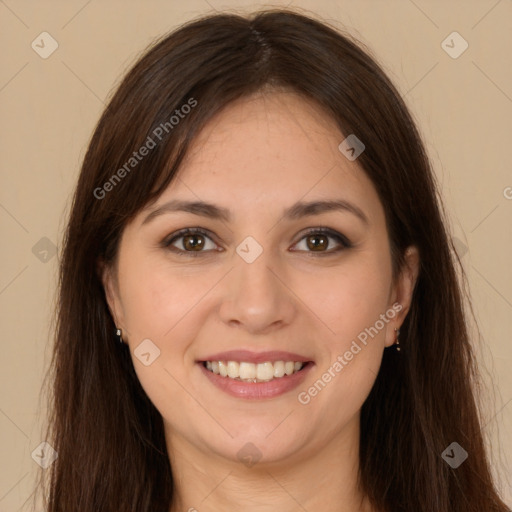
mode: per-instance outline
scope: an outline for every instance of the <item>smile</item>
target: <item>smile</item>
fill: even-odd
[[[275,398],[290,392],[302,384],[315,365],[312,361],[299,362],[282,360],[271,362],[254,363],[242,361],[220,360],[210,360],[208,361],[198,361],[197,366],[208,381],[221,391],[233,397],[241,399],[259,400]]]
[[[297,373],[302,369],[305,363],[296,361],[280,361],[259,363],[230,361],[205,361],[203,364],[208,370],[217,375],[235,380],[254,383],[267,382]]]

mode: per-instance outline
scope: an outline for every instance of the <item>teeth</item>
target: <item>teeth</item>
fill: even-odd
[[[239,363],[234,361],[229,361],[227,364],[227,373],[228,377],[233,378],[235,378],[239,376]]]
[[[240,379],[244,380],[247,379],[255,379],[257,373],[255,364],[246,362],[241,362],[239,366],[239,375]]]
[[[282,361],[276,361],[273,365],[274,373],[274,377],[279,378],[284,376],[285,374],[285,363]]]
[[[248,382],[267,382],[273,379],[291,375],[301,370],[305,363],[300,362],[286,361],[267,362],[256,364],[248,362],[224,361],[206,361],[205,365],[207,369],[220,376]]]
[[[272,380],[274,377],[274,371],[273,364],[270,362],[261,363],[256,365],[256,376],[257,380],[264,381]]]
[[[218,363],[219,365],[219,374],[224,377],[225,377],[228,375],[227,366],[224,362],[219,361]]]

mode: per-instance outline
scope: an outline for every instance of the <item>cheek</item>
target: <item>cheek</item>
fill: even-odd
[[[200,297],[205,294],[215,281],[211,275],[186,275],[175,269],[161,257],[157,262],[154,258],[143,257],[137,258],[134,252],[133,256],[125,261],[125,273],[121,276],[122,284],[123,307],[128,330],[138,337],[151,337],[162,340],[169,331],[179,322],[192,312]]]
[[[315,274],[314,279],[304,277],[302,296],[307,298],[306,302],[329,329],[336,340],[342,346],[365,329],[373,325],[388,308],[388,298],[390,289],[391,277],[387,262],[375,256],[374,251],[365,251],[354,255],[345,265],[324,270]]]
[[[390,327],[382,318],[383,314],[387,320],[386,313],[389,309],[388,300],[391,281],[390,260],[378,257],[378,251],[369,251],[357,256],[352,264],[345,270],[331,276],[329,288],[329,300],[325,300],[325,312],[328,324],[336,334],[329,337],[332,341],[329,345],[329,360],[319,370],[328,382],[329,391],[319,393],[320,397],[319,403],[329,410],[328,415],[332,415],[332,422],[339,420],[339,409],[329,407],[334,403],[343,404],[344,415],[348,418],[352,412],[359,409],[370,392],[380,368],[386,330]]]
[[[391,279],[388,260],[376,256],[380,253],[374,249],[358,253],[345,267],[329,273],[320,280],[315,280],[312,293],[316,297],[322,297],[319,315],[332,332],[323,338],[325,355],[318,368],[320,378],[325,384],[319,383],[318,401],[317,405],[335,425],[348,420],[362,405],[370,392],[378,373],[381,362],[387,324],[381,320],[381,315],[386,315]],[[332,404],[342,404],[341,410]]]
[[[190,371],[187,350],[197,336],[202,324],[200,317],[204,316],[203,302],[199,300],[218,279],[213,276],[185,275],[171,266],[164,258],[153,258],[139,254],[134,250],[119,267],[122,285],[121,290],[125,318],[130,336],[129,340],[134,368],[140,383],[154,405],[164,417],[171,417],[176,407],[186,409],[188,395],[183,392],[182,384],[188,381]],[[150,365],[146,366],[137,358],[137,349],[142,340],[150,339],[159,350],[158,355]]]

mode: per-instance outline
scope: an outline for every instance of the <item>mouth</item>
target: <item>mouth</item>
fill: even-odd
[[[219,360],[209,360],[200,362],[207,371],[225,378],[247,383],[264,383],[286,378],[302,371],[309,365],[314,364],[310,361],[297,361],[287,360],[268,361],[257,363],[247,361]]]
[[[218,389],[231,396],[236,398],[257,400],[274,398],[288,393],[302,384],[311,370],[316,366],[311,358],[287,351],[275,350],[260,352],[241,349],[227,351],[206,355],[196,360],[196,364],[206,379]]]
[[[289,393],[304,383],[309,373],[315,366],[314,361],[301,355],[282,351],[270,351],[257,353],[246,350],[234,350],[210,355],[195,361],[197,365],[208,382],[221,391],[233,397],[240,399],[259,400],[275,398]]]

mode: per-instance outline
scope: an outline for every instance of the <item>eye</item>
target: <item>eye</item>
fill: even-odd
[[[321,228],[313,228],[307,231],[307,233],[300,240],[296,246],[304,242],[303,246],[306,249],[298,249],[301,250],[305,250],[308,252],[318,253],[314,255],[323,255],[335,253],[348,248],[352,247],[351,242],[343,235],[329,228],[319,227]],[[338,247],[330,250],[325,250],[331,246],[330,239],[334,239],[338,243]]]
[[[215,249],[216,245],[213,241],[209,233],[201,228],[185,228],[172,235],[170,239],[164,241],[162,245],[172,251],[180,255],[194,256],[198,256],[202,253],[218,249]],[[208,246],[208,241],[211,241],[211,246]]]
[[[208,231],[201,228],[185,228],[173,234],[166,240],[162,241],[162,246],[181,256],[182,255],[195,257],[199,256],[203,253],[208,253],[214,251],[220,252],[217,245],[213,242],[211,234]],[[343,235],[329,228],[319,227],[307,231],[295,246],[305,243],[305,248],[301,249],[293,249],[292,252],[298,251],[316,253],[311,255],[317,256],[333,254],[345,249],[352,247],[351,242]],[[339,247],[333,249],[327,250],[332,245],[330,240],[335,240]]]

